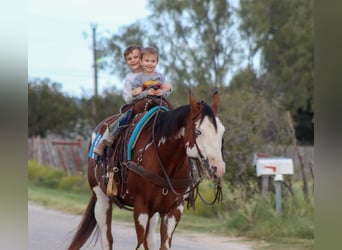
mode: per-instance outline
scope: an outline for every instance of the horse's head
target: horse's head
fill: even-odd
[[[225,130],[224,126],[216,115],[218,110],[219,95],[215,92],[211,107],[204,102],[198,103],[190,93],[189,100],[190,98],[191,119],[187,125],[188,144],[187,147],[187,155],[192,158],[197,158],[206,165],[207,177],[221,177],[225,172],[225,162],[223,161],[222,152],[223,134]]]

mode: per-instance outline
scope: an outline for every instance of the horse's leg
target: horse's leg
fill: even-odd
[[[159,219],[159,213],[155,213],[149,220],[148,230],[147,234],[146,241],[147,248],[152,250],[156,249],[156,236],[155,229],[158,223]]]
[[[171,208],[167,214],[165,214],[161,215],[161,219],[160,232],[161,241],[160,250],[167,250],[171,248],[172,238],[174,231],[180,220],[184,209],[183,202],[179,203],[178,203],[173,207]]]
[[[148,249],[147,243],[145,239],[146,239],[147,233],[147,229],[149,225],[150,219],[149,214],[147,210],[144,205],[144,202],[137,199],[134,205],[134,217],[135,225],[137,240],[137,245],[136,250],[139,250]]]
[[[112,250],[113,244],[113,239],[111,230],[112,214],[112,203],[108,197],[106,195],[101,189],[98,185],[92,189],[96,193],[97,199],[97,200],[94,211],[96,220],[100,230],[101,239],[101,243],[102,249],[107,250]]]

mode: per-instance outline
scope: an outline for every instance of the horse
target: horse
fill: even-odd
[[[88,153],[88,180],[92,193],[90,200],[75,234],[68,248],[70,250],[80,249],[93,233],[95,228],[100,237],[102,249],[113,250],[113,239],[111,229],[113,204],[133,210],[133,214],[137,241],[136,249],[158,249],[155,240],[155,228],[160,221],[160,241],[159,250],[171,249],[173,235],[183,213],[184,205],[195,185],[192,176],[192,165],[190,159],[194,159],[202,164],[199,171],[203,170],[204,178],[218,180],[225,174],[225,163],[222,156],[222,150],[223,136],[225,128],[217,116],[219,100],[219,94],[215,92],[211,106],[204,102],[197,102],[193,95],[189,92],[189,103],[171,110],[163,109],[159,106],[153,107],[158,109],[150,119],[146,119],[145,124],[139,133],[130,149],[124,143],[123,157],[118,160],[117,156],[110,157],[111,170],[120,162],[121,171],[115,170],[115,174],[122,177],[113,180],[115,192],[108,195],[108,187],[110,180],[104,178],[106,170],[99,159],[93,159]],[[133,136],[135,131],[131,132],[129,136]],[[116,156],[121,152],[116,151]]]

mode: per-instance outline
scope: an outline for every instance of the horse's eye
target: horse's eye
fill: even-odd
[[[201,131],[197,129],[195,129],[194,133],[196,137],[200,135],[201,135]]]

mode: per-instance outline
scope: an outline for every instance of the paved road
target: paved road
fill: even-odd
[[[74,230],[80,221],[81,217],[47,209],[43,207],[31,204],[28,204],[28,250],[59,250],[66,249],[73,235]],[[210,249],[221,250],[252,250],[250,244],[240,242],[233,238],[223,237],[217,237],[210,235],[194,233],[181,233],[176,231],[173,241],[173,245],[172,249],[191,250],[206,250]],[[135,249],[136,244],[135,231],[131,223],[117,222],[113,220],[112,229],[114,233],[114,248],[117,250],[130,250]],[[101,250],[100,244],[99,240],[96,245],[88,239],[88,243],[81,249]]]

